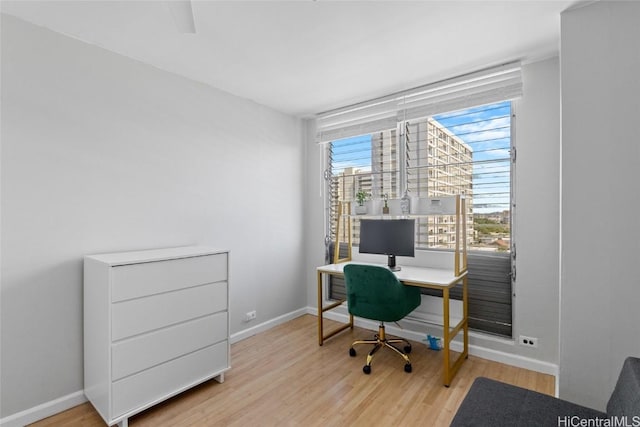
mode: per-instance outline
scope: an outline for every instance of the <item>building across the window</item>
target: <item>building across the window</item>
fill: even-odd
[[[471,242],[474,234],[473,225],[473,165],[473,148],[433,118],[429,118],[405,123],[407,159],[407,184],[408,194],[421,197],[437,197],[453,195],[464,195],[466,199],[467,213],[467,240]],[[417,218],[418,230],[416,244],[417,248],[443,248],[452,249],[455,245],[455,216],[434,216],[426,218]]]

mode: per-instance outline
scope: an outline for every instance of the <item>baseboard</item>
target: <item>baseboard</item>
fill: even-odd
[[[21,427],[64,411],[87,401],[82,390],[0,419],[0,427]],[[550,363],[470,344],[469,353],[475,356],[509,365],[552,375],[558,378],[558,366]],[[233,334],[230,337],[230,342],[234,343],[250,337],[305,314],[318,315],[317,308],[308,306],[288,313]],[[424,333],[396,327],[388,324],[387,329],[390,334],[417,341],[423,341]],[[348,322],[348,314],[334,311],[323,314],[325,318],[342,322]],[[355,318],[355,325],[375,331],[378,327],[378,323],[370,320]],[[462,351],[462,344],[454,341],[451,346],[453,351]]]
[[[469,354],[475,356],[485,359],[509,365],[542,373],[552,375],[558,378],[559,370],[558,365],[519,355],[493,349],[477,345],[469,344]],[[413,330],[400,328],[390,324],[386,324],[386,330],[393,335],[419,342],[424,341],[426,333]],[[345,323],[349,320],[346,311],[340,312],[341,307],[336,310],[325,312],[324,317],[328,319],[339,321]],[[368,319],[354,318],[355,325],[374,331],[378,330],[378,322],[367,320]],[[451,349],[458,352],[462,351],[463,344],[454,340],[451,344]],[[307,307],[306,313],[318,316],[317,308],[313,307]],[[478,333],[470,332],[469,336],[481,339],[486,338]],[[417,323],[415,320],[410,323]]]
[[[0,426],[7,427],[22,427],[56,414],[86,402],[87,400],[82,390],[42,404],[0,419]]]
[[[232,344],[252,336],[270,329],[278,325],[308,313],[307,308],[302,308],[297,310],[290,312],[254,326],[230,335],[230,343]]]
[[[28,424],[38,421],[66,410],[86,402],[87,400],[82,390],[81,390],[23,411],[0,419],[0,426],[5,427],[22,427]],[[230,340],[231,343],[237,342],[286,322],[307,313],[306,307],[275,318],[239,332],[231,335]]]

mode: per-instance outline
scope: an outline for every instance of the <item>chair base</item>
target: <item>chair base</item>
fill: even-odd
[[[374,345],[373,349],[368,353],[367,357],[366,364],[363,368],[363,372],[368,375],[371,371],[371,362],[376,352],[383,347],[390,349],[403,358],[405,362],[404,368],[405,372],[409,373],[413,370],[408,355],[411,351],[411,345],[406,339],[386,339],[385,326],[382,321],[379,326],[379,332],[375,335],[373,340],[358,340],[353,342],[349,351],[351,357],[356,357],[356,352],[353,346],[361,344],[367,344]],[[405,343],[404,352],[393,345],[398,343]]]

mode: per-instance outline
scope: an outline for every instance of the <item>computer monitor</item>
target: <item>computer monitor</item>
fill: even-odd
[[[414,257],[415,235],[415,219],[360,219],[360,238],[359,253],[383,254],[388,256],[388,264],[389,268],[396,271],[400,269],[395,263],[395,256],[405,256]]]

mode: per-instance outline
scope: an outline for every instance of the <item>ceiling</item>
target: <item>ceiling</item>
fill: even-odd
[[[558,54],[560,34],[560,12],[574,5],[579,1],[355,1],[191,1],[196,34],[182,33],[177,29],[166,1],[3,1],[2,12],[152,65],[156,67],[212,86],[289,114],[305,116],[514,60],[534,61]]]

